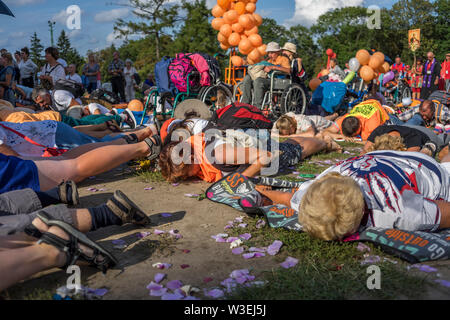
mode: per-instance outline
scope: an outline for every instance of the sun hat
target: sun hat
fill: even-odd
[[[78,105],[75,105],[71,107],[66,111],[66,114],[67,116],[78,120],[82,118],[83,114],[83,110],[82,106]]]
[[[174,114],[174,118],[179,119],[184,119],[193,117],[206,120],[210,120],[212,115],[210,110],[207,105],[200,100],[196,99],[188,99],[183,101],[183,102],[176,106]]]
[[[0,105],[7,106],[13,110],[14,108],[14,107],[11,103],[11,102],[4,100],[0,99]]]
[[[297,46],[295,44],[288,42],[283,46],[282,50],[285,50],[291,52],[295,54],[297,54]]]
[[[267,46],[266,52],[277,52],[281,51],[280,45],[278,43],[274,42],[270,42]]]

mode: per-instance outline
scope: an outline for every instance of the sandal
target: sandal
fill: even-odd
[[[135,144],[139,142],[139,140],[136,134],[132,133],[134,134],[126,135],[124,135],[123,138],[124,139],[126,140],[127,144]]]
[[[157,158],[161,152],[161,148],[162,144],[161,138],[159,135],[155,135],[151,137],[156,141],[156,143],[151,140],[150,138],[147,138],[144,140],[150,148],[151,154],[146,158],[151,161]]]
[[[106,206],[118,217],[122,220],[122,223],[131,223],[139,225],[145,225],[150,224],[150,220],[148,216],[133,202],[122,192],[118,189],[114,194],[114,195],[111,199],[107,201]]]
[[[79,198],[78,190],[76,185],[74,181],[68,180],[70,181],[63,181],[58,187],[58,192],[61,202],[72,206],[76,206],[80,203]],[[68,192],[71,192],[71,201],[69,201]]]
[[[133,113],[128,109],[125,109],[123,113],[124,114],[127,116],[126,120],[124,121],[130,128],[131,129],[135,129],[137,126],[137,122],[135,118]]]
[[[122,132],[122,131],[115,121],[107,121],[106,124],[108,129],[114,133],[118,133]]]
[[[69,266],[75,264],[77,260],[88,262],[89,264],[98,268],[104,273],[110,268],[118,264],[118,261],[115,257],[102,247],[90,239],[84,234],[63,221],[53,220],[48,215],[43,212],[41,212],[36,216],[49,226],[56,226],[60,228],[69,235],[69,240],[63,239],[49,232],[43,233],[38,242],[38,244],[45,243],[53,246],[62,251],[67,255],[66,264],[61,269],[65,270]],[[82,244],[93,250],[93,255],[91,256],[86,255],[79,247],[79,244]],[[104,259],[99,259],[100,255]]]

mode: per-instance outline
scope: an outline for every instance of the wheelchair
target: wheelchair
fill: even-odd
[[[277,71],[272,71],[269,76],[270,80],[270,88],[265,94],[263,99],[262,110],[266,116],[274,118],[279,118],[280,116],[289,112],[293,112],[299,114],[304,114],[307,106],[307,90],[302,84],[294,83],[287,74]],[[244,82],[242,81],[237,84],[234,90],[234,96],[240,96],[240,101],[242,101],[243,86]],[[252,104],[254,104],[254,95],[252,90]]]

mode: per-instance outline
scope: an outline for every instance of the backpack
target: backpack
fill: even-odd
[[[203,53],[197,53],[200,55],[205,59],[208,64],[209,68],[209,72],[211,77],[211,84],[214,84],[220,81],[221,75],[221,69],[217,59],[207,54]]]
[[[211,84],[211,79],[209,65],[205,59],[204,57],[197,53],[193,53],[195,54],[189,54],[189,58],[190,58],[194,66],[200,74],[201,78],[200,80],[200,84],[203,88],[203,86],[210,86]]]
[[[160,94],[166,93],[169,92],[173,94],[175,91],[175,87],[173,83],[170,81],[169,71],[168,73],[169,66],[172,62],[173,59],[166,56],[163,59],[155,65],[154,72],[156,84]]]
[[[314,92],[312,98],[312,103],[316,105],[320,105],[325,111],[329,113],[333,113],[337,111],[341,106],[345,96],[347,92],[347,87],[345,83],[341,82],[323,82]]]
[[[212,117],[211,121],[219,130],[236,129],[272,129],[273,123],[263,114],[261,110],[254,106],[247,104],[237,102],[215,111]]]
[[[90,96],[90,99],[101,100],[105,101],[110,104],[113,105],[121,103],[119,98],[115,93],[102,89],[97,89],[93,91]]]
[[[179,53],[169,66],[169,73],[170,79],[175,86],[179,92],[187,92],[187,80],[188,76],[191,72],[195,70],[193,65],[189,56],[183,53]],[[196,82],[194,78],[190,78],[190,87],[196,87]]]
[[[439,102],[447,106],[448,107],[450,107],[450,93],[443,90],[436,90],[438,91],[434,91],[429,97],[428,100],[434,100]]]
[[[62,90],[70,92],[74,97],[74,98],[78,98],[84,95],[85,90],[82,84],[72,80],[64,79],[61,79],[57,80],[54,86],[54,90],[56,91],[58,90]]]

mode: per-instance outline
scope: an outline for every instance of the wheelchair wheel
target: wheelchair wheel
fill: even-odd
[[[235,100],[235,101],[240,102],[242,101],[243,91],[243,81],[241,81],[234,87],[233,96]]]
[[[235,101],[232,93],[230,89],[225,85],[220,83],[215,85],[207,87],[202,88],[199,94],[199,99],[203,102],[209,107],[212,112],[220,108],[231,104]]]
[[[303,114],[306,110],[307,101],[306,94],[304,89],[301,85],[297,84],[292,84],[286,88],[283,92],[281,99],[281,110],[282,114],[290,112],[298,113],[299,114]]]

